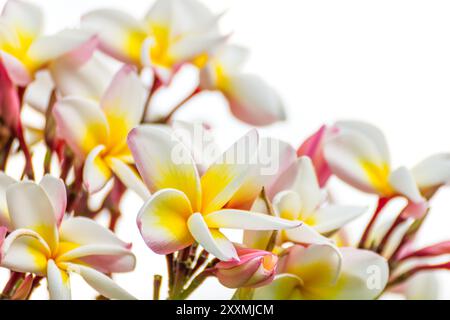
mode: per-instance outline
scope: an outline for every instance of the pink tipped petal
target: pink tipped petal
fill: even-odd
[[[223,261],[235,260],[239,260],[237,253],[232,243],[221,233],[217,230],[210,230],[203,217],[200,213],[195,213],[191,215],[188,221],[188,227],[194,239],[207,251],[215,256],[219,259]]]
[[[232,198],[239,190],[245,182],[257,177],[257,173],[252,169],[257,162],[258,142],[258,135],[256,130],[252,130],[240,139],[227,150],[217,161],[212,164],[201,178],[202,192],[202,213],[208,213],[222,209]]]
[[[104,274],[91,268],[77,264],[67,264],[69,270],[77,273],[94,289],[99,293],[104,296],[110,299],[127,300],[135,300],[136,298],[120,287],[110,278]]]
[[[71,294],[70,285],[69,274],[62,270],[58,268],[54,261],[50,259],[47,264],[47,278],[49,295],[51,300],[71,300]]]
[[[59,133],[77,155],[84,158],[97,146],[106,144],[108,140],[109,130],[107,120],[102,111],[97,104],[87,99],[72,97],[68,97],[62,99],[55,104],[53,112],[55,117]]]
[[[130,148],[141,176],[149,189],[152,193],[165,188],[173,188],[181,191],[188,197],[194,211],[199,210],[201,197],[200,179],[196,168],[189,151],[176,137],[155,126],[145,125],[136,128],[131,131],[128,138],[128,144]]]
[[[284,108],[278,93],[263,80],[259,77],[255,75],[243,74],[237,74],[229,77],[229,87],[225,89],[225,94],[230,104],[231,112],[239,119],[249,124],[259,126],[268,125],[278,121],[282,121],[286,119]]]
[[[182,249],[192,244],[193,240],[188,228],[188,221],[189,217],[192,213],[192,209],[188,199],[185,194],[180,191],[173,189],[163,189],[154,194],[145,204],[138,215],[137,223],[145,242],[150,249],[159,254],[168,254]]]
[[[121,240],[112,232],[106,228],[105,228],[96,222],[90,219],[82,217],[74,217],[63,220],[60,229],[60,237],[61,241],[74,243],[80,245],[91,245],[91,244],[116,246],[128,248],[129,245]]]
[[[302,223],[298,221],[292,221],[260,213],[256,213],[242,210],[225,209],[208,214],[203,218],[209,228],[215,229],[218,228],[241,229],[246,230],[280,230],[299,227]]]
[[[393,188],[399,193],[405,196],[412,201],[416,203],[420,203],[424,200],[420,193],[411,171],[404,167],[401,167],[396,170],[392,172],[389,178],[389,181]]]
[[[83,28],[97,33],[100,39],[100,47],[103,51],[117,59],[129,63],[140,65],[140,50],[143,42],[147,35],[143,24],[131,16],[121,11],[106,9],[92,11],[82,17],[82,26]]]
[[[101,157],[101,153],[106,149],[103,145],[99,145],[93,149],[88,155],[85,162],[83,169],[83,184],[87,191],[91,194],[95,193],[101,190],[112,177],[112,173],[109,167],[107,162]]]
[[[332,173],[325,159],[323,151],[323,144],[327,130],[327,126],[322,126],[318,131],[311,136],[301,145],[297,151],[297,156],[308,156],[312,160],[319,182],[320,187],[325,186]]]
[[[127,136],[130,131],[141,122],[144,110],[144,106],[147,96],[147,92],[137,74],[136,69],[128,65],[126,65],[117,72],[107,90],[101,101],[101,105],[106,115],[110,128],[110,143],[114,143],[117,147],[113,150],[120,149],[122,145],[126,143]]]
[[[56,249],[58,241],[58,234],[55,210],[45,190],[40,186],[31,182],[20,182],[9,187],[6,192],[6,196],[11,220],[12,227],[15,229],[23,228],[33,230],[42,236],[48,244],[51,249]]]
[[[318,209],[315,215],[315,222],[314,229],[321,233],[326,233],[338,230],[339,229],[351,221],[355,219],[367,211],[367,208],[363,207],[349,206],[345,206],[329,205]]]
[[[126,186],[130,189],[136,192],[143,200],[147,200],[150,196],[150,192],[149,191],[141,179],[136,169],[125,163],[121,160],[116,158],[108,158],[108,164],[111,169],[114,173],[122,182]]]
[[[41,181],[40,186],[46,191],[47,195],[53,206],[56,216],[56,222],[58,226],[59,226],[64,216],[66,210],[67,200],[66,188],[64,183],[61,179],[55,178],[49,175],[45,175]]]
[[[29,84],[32,80],[32,76],[30,72],[27,68],[23,63],[13,56],[3,51],[0,51],[0,61],[4,66],[7,72],[9,77],[16,86],[24,87]]]
[[[105,273],[128,272],[134,270],[136,263],[136,258],[132,252],[126,247],[116,245],[98,244],[92,244],[90,245],[86,245],[80,246],[61,255],[57,258],[62,261],[71,261],[80,263],[80,262],[97,270]]]

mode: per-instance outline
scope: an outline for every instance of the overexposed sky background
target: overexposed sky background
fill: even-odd
[[[232,41],[248,47],[252,53],[245,70],[259,74],[276,87],[283,99],[288,113],[288,121],[261,129],[261,135],[272,135],[290,142],[295,146],[322,124],[342,119],[358,119],[372,122],[384,131],[389,141],[394,167],[401,165],[411,166],[432,153],[450,151],[450,1],[382,0],[375,1],[359,0],[313,0],[202,0],[213,12],[227,11],[221,23],[224,31],[233,31]],[[165,273],[165,258],[155,255],[143,244],[135,224],[135,217],[141,204],[138,198],[131,194],[123,204],[125,217],[119,225],[119,234],[123,239],[134,243],[134,250],[138,257],[137,272],[115,277],[121,285],[141,299],[151,298],[153,273]],[[141,18],[154,1],[148,0],[46,0],[32,2],[40,4],[46,16],[46,32],[51,33],[66,27],[76,27],[81,15],[93,9],[106,7],[120,9]],[[181,119],[208,119],[222,144],[227,145],[247,131],[249,127],[232,118],[228,110],[216,96],[206,96],[176,114]],[[450,238],[450,190],[442,190],[432,204],[432,212],[419,239],[420,243],[425,244]],[[336,182],[331,185],[338,188],[335,192],[338,199],[344,203],[373,204],[374,199],[342,186]],[[224,289],[214,281],[209,281],[193,298],[229,298],[231,291]],[[81,281],[73,281],[75,298],[84,298],[89,290]],[[449,284],[450,276],[441,272],[442,282]],[[45,288],[40,288],[35,297],[46,297]],[[450,287],[441,292],[443,297],[450,298]],[[355,226],[359,226],[369,216],[364,216]],[[6,2],[0,0],[0,8]]]

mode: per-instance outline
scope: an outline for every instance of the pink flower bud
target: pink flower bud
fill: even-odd
[[[240,259],[239,261],[223,261],[216,264],[215,269],[215,274],[221,284],[229,288],[252,287],[257,287],[265,285],[271,282],[275,276],[277,263],[278,259],[276,255],[266,251],[261,250],[249,249],[237,247],[236,249]]]
[[[323,148],[323,141],[327,131],[329,130],[324,124],[320,129],[311,136],[304,141],[297,151],[297,156],[308,156],[312,160],[320,186],[323,187],[326,183],[331,175],[331,171],[324,157]]]

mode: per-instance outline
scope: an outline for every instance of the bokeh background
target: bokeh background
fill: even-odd
[[[450,18],[450,1],[388,0],[339,0],[202,0],[214,12],[226,12],[221,24],[224,32],[233,32],[232,41],[245,46],[252,51],[246,70],[260,74],[280,92],[287,110],[288,121],[260,129],[262,136],[271,135],[285,140],[297,147],[304,138],[324,123],[330,124],[339,119],[355,119],[369,121],[381,128],[388,138],[394,167],[401,165],[411,166],[428,155],[438,152],[450,152]],[[152,294],[152,278],[155,273],[165,275],[165,258],[152,253],[144,244],[137,230],[135,219],[142,202],[136,195],[130,193],[122,204],[124,216],[118,227],[118,236],[133,243],[133,250],[139,259],[135,273],[114,276],[119,284],[141,299],[150,299]],[[36,0],[31,2],[41,5],[46,17],[46,32],[51,33],[67,27],[77,27],[80,15],[93,9],[109,7],[119,9],[141,18],[154,1],[150,0]],[[250,127],[232,118],[220,94],[205,94],[181,109],[175,118],[189,120],[204,120],[212,126],[219,143],[225,147],[247,131]],[[450,189],[444,189],[433,199],[431,213],[418,239],[418,244],[428,244],[450,238]],[[353,223],[350,229],[356,230],[354,237],[359,236],[376,200],[334,180],[329,185],[335,198],[342,203],[369,205],[368,213]],[[159,96],[153,110],[160,112],[181,98],[184,89],[192,78],[188,71],[184,76],[180,76],[174,89]],[[233,294],[231,290],[222,287],[212,278],[193,295],[193,299],[228,299]],[[74,299],[92,298],[96,294],[75,275],[72,282]],[[442,286],[437,293],[439,298],[450,298],[450,273],[438,272],[439,280]],[[45,281],[34,295],[35,299],[46,298]],[[1,284],[7,276],[6,270],[0,270]],[[6,0],[0,0],[1,8]]]

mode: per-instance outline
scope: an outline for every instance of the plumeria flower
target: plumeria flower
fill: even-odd
[[[133,64],[140,67],[145,66],[150,66],[154,68],[162,79],[168,80],[173,70],[177,68],[184,63],[192,63],[198,66],[203,66],[207,59],[210,51],[226,39],[219,33],[217,25],[218,16],[213,15],[205,6],[195,0],[159,0],[153,5],[142,22],[118,10],[97,10],[87,14],[82,19],[82,24],[84,28],[98,32],[101,42],[101,49],[118,60]]]
[[[120,240],[111,232],[89,219],[80,217],[71,217],[64,219],[66,207],[66,190],[63,181],[46,174],[39,184],[32,182],[17,182],[6,189],[6,196],[12,230],[5,240],[2,247],[2,266],[16,272],[30,273],[47,278],[49,294],[51,299],[70,299],[71,295],[69,273],[74,272],[82,276],[86,282],[104,296],[113,299],[134,299],[131,295],[117,285],[103,273],[124,272],[132,271],[135,266],[135,258],[130,250],[130,245]]]
[[[395,293],[401,295],[408,300],[439,300],[440,296],[440,283],[438,275],[434,272],[423,272],[415,275],[403,283],[389,290],[387,293]]]
[[[148,197],[147,190],[132,167],[133,159],[126,143],[127,136],[131,129],[140,123],[144,110],[144,105],[147,93],[133,67],[125,65],[115,76],[101,100],[99,105],[92,100],[73,96],[64,98],[57,102],[53,110],[60,135],[77,155],[80,159],[84,159],[83,184],[90,194],[101,190],[114,174],[127,186],[131,188],[144,198]]]
[[[239,209],[242,204],[247,203],[249,194],[256,196],[260,191],[258,182],[252,185],[251,181],[257,181],[259,177],[252,167],[252,159],[257,158],[258,138],[256,131],[252,131],[238,141],[211,165],[201,177],[187,147],[167,131],[151,125],[145,125],[132,130],[127,140],[142,178],[153,195],[144,205],[138,216],[138,226],[147,245],[157,254],[168,254],[190,246],[196,241],[219,259],[226,261],[239,258],[234,245],[220,232],[221,228],[237,229],[274,230],[296,227],[301,223]]]
[[[42,13],[38,7],[23,1],[17,0],[9,0],[5,5],[2,13],[0,17],[0,63],[4,64],[12,81],[19,86],[26,86],[33,78],[36,71],[43,68],[51,62],[70,53],[72,55],[81,61],[85,58],[86,52],[90,52],[97,41],[95,37],[89,32],[78,30],[64,30],[52,36],[42,36],[43,22],[43,18]]]
[[[354,121],[343,121],[337,123],[329,134],[324,145],[324,153],[326,161],[334,174],[341,179],[356,188],[362,191],[376,194],[382,197],[390,198],[397,195],[402,195],[416,203],[420,203],[424,201],[413,175],[410,170],[404,167],[392,170],[390,162],[390,156],[386,140],[382,132],[377,128],[367,123]]]
[[[264,287],[256,288],[253,296],[254,300],[263,299],[271,300],[328,299],[374,299],[381,294],[387,283],[389,274],[389,270],[386,260],[373,252],[351,248],[340,248],[343,263],[333,247],[326,245],[312,245],[308,247],[296,245],[291,247],[280,257],[276,276],[272,283]]]
[[[338,230],[349,222],[365,212],[365,207],[333,205],[335,204],[326,204],[323,200],[324,196],[318,182],[312,162],[309,157],[300,157],[294,165],[296,172],[287,169],[290,175],[294,174],[295,179],[292,184],[285,189],[278,192],[273,199],[273,207],[276,215],[282,218],[293,221],[301,221],[303,224],[301,228],[282,230],[278,235],[277,245],[288,241],[305,244],[315,243],[316,244],[324,244],[332,242],[326,236]],[[248,246],[254,248],[264,248],[271,235],[265,232],[246,231],[244,234],[244,243]],[[255,202],[253,211],[257,207],[266,212],[264,203]]]
[[[237,252],[239,257],[239,261],[222,261],[216,264],[214,268],[214,273],[221,284],[229,288],[258,287],[265,285],[271,282],[275,275],[278,258],[275,254],[266,251],[237,247]]]
[[[217,51],[201,71],[200,76],[200,87],[207,90],[218,90],[222,92],[229,103],[231,111],[235,117],[247,123],[260,126],[271,124],[277,121],[282,121],[286,119],[284,108],[281,99],[276,91],[257,75],[244,73],[242,71],[242,66],[247,56],[247,52],[244,48],[232,45],[227,45]]]

